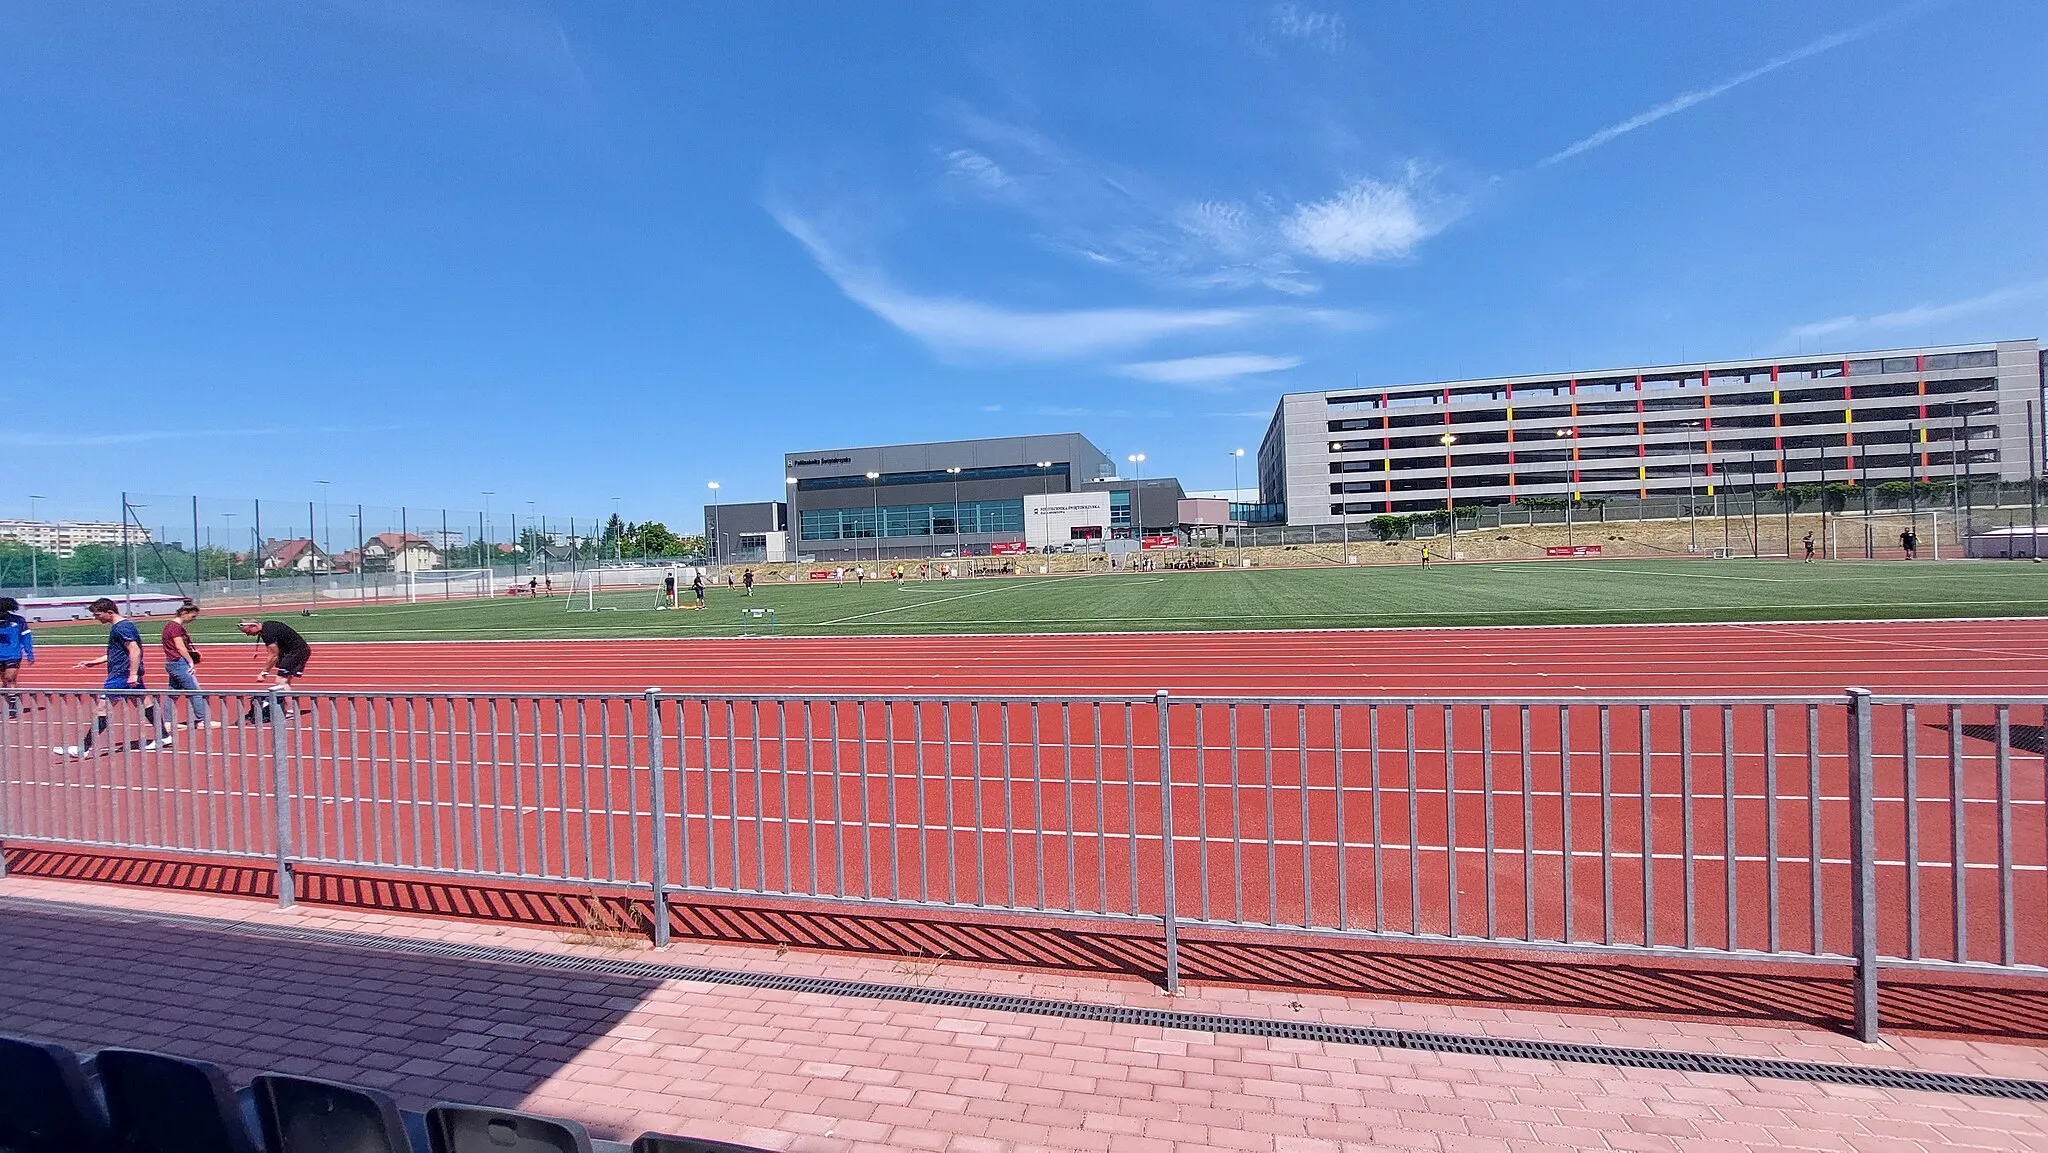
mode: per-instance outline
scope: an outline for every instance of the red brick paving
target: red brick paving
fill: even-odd
[[[1215,1149],[1318,1153],[1349,1149],[1522,1150],[1577,1148],[1715,1153],[1742,1149],[1846,1150],[1855,1153],[1947,1149],[2048,1150],[2048,1105],[1987,1098],[1255,1038],[370,951],[236,932],[236,921],[531,950],[1284,1019],[1884,1065],[2048,1079],[2048,1050],[2017,1044],[1895,1036],[1872,1048],[1818,1029],[1603,1017],[1225,987],[1195,987],[1175,1001],[1136,980],[702,944],[655,953],[636,943],[581,943],[545,929],[308,907],[286,912],[253,900],[15,877],[0,881],[0,1030],[89,1048],[113,1044],[152,1046],[223,1063],[239,1080],[265,1068],[387,1086],[410,1108],[447,1098],[573,1116],[606,1137],[662,1129],[786,1150],[1108,1151],[1142,1153]],[[218,922],[204,927],[124,917],[128,910],[186,913]]]

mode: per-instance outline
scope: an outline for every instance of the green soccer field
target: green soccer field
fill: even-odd
[[[1240,570],[889,582],[765,584],[752,597],[715,587],[704,610],[654,611],[655,594],[615,596],[615,603],[645,607],[569,613],[560,599],[513,599],[323,608],[312,619],[289,618],[310,637],[334,640],[398,640],[730,636],[746,634],[841,635],[1046,633],[1861,619],[2048,615],[2048,566],[1975,562],[1856,562],[1600,560],[1442,566]],[[38,629],[44,643],[103,643],[104,629],[91,625]],[[202,617],[193,630],[199,640],[227,640],[238,612]],[[773,608],[775,625],[742,611]]]

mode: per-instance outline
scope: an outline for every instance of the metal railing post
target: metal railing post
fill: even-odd
[[[652,914],[652,943],[655,948],[666,948],[670,942],[670,929],[666,889],[666,839],[662,749],[663,735],[660,712],[659,687],[650,687],[644,694],[647,710],[648,763],[650,776],[650,806],[652,825],[649,845],[653,856],[651,876]]]
[[[1874,775],[1871,728],[1871,692],[1866,689],[1848,689],[1850,838],[1852,945],[1855,967],[1853,996],[1855,1036],[1867,1043],[1876,1042],[1879,1031],[1877,913]]]
[[[266,704],[272,735],[273,786],[275,817],[276,883],[278,904],[282,908],[294,906],[296,899],[295,882],[291,869],[293,850],[291,824],[292,815],[288,740],[285,730],[285,701],[279,685],[273,684],[269,690]]]
[[[1178,995],[1180,988],[1179,956],[1177,933],[1177,900],[1175,880],[1175,861],[1171,756],[1169,730],[1169,692],[1161,688],[1154,697],[1158,723],[1158,754],[1161,788],[1160,800],[1162,853],[1162,919],[1165,963],[1164,988],[1169,995]]]

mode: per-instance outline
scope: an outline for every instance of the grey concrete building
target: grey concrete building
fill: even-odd
[[[785,502],[766,502],[719,503],[704,506],[704,532],[707,556],[717,563],[738,563],[786,560],[788,513]]]
[[[2037,339],[1933,347],[1520,376],[1283,395],[1258,453],[1261,500],[1284,503],[1288,524],[1332,524],[1358,517],[1535,499],[1711,495],[1719,489],[1854,480],[2025,480],[2038,450],[2045,359]]]
[[[993,546],[1017,547],[1129,537],[1133,534],[1132,495],[1143,514],[1135,529],[1170,529],[1176,514],[1177,482],[1150,478],[1142,484],[1118,481],[1118,466],[1083,435],[1068,433],[786,453],[784,463],[793,552],[820,560],[927,557],[949,552],[987,554]]]

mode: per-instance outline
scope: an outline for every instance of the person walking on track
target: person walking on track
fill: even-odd
[[[153,702],[139,691],[145,688],[144,652],[139,629],[122,615],[116,602],[108,598],[100,598],[87,607],[94,619],[110,628],[106,655],[78,663],[77,668],[105,666],[107,672],[100,695],[96,698],[93,723],[77,745],[54,747],[52,752],[62,756],[83,757],[90,754],[97,737],[108,730],[112,705],[118,701],[139,705],[151,735],[131,742],[131,747],[149,749],[171,745],[170,733],[162,726]]]
[[[261,647],[257,655],[265,657],[265,663],[256,678],[260,684],[274,680],[280,689],[288,690],[304,674],[312,648],[297,631],[281,621],[245,619],[238,626],[243,634],[257,639]],[[258,702],[252,702],[242,721],[249,724],[259,723]],[[268,701],[262,703],[260,721],[272,720]],[[288,719],[296,714],[288,705],[284,711],[284,718]]]
[[[172,620],[164,625],[160,639],[164,655],[166,683],[168,688],[197,692],[202,688],[196,679],[195,670],[202,657],[189,638],[188,626],[201,612],[195,601],[187,599],[177,609]],[[219,722],[211,720],[208,702],[203,695],[187,697],[191,728],[219,727]],[[165,698],[164,712],[167,721],[176,714],[175,698]]]
[[[20,711],[20,696],[17,690],[20,665],[35,663],[33,636],[29,623],[19,612],[20,604],[14,597],[0,597],[0,691],[4,691],[8,718],[17,718]]]

